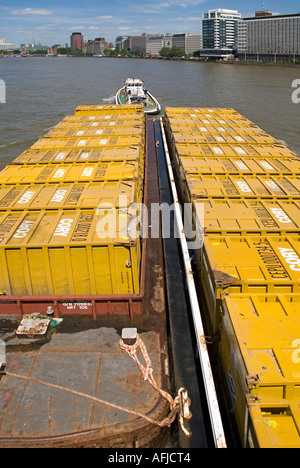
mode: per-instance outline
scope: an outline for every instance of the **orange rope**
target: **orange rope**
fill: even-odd
[[[143,414],[120,406],[106,401],[98,398],[94,396],[90,395],[58,385],[50,383],[37,379],[13,373],[6,371],[4,375],[24,380],[29,381],[43,385],[53,388],[71,393],[75,395],[89,399],[99,403],[136,416],[142,418],[147,421],[158,426],[163,427],[165,426],[164,421],[160,422],[154,420]]]
[[[120,347],[136,362],[140,369],[143,375],[144,381],[148,380],[151,385],[169,402],[170,406],[170,414],[159,424],[170,426],[175,419],[177,414],[180,410],[180,394],[174,399],[169,393],[161,389],[156,382],[153,376],[153,370],[151,360],[149,356],[145,345],[137,333],[136,341],[134,345],[126,345],[122,339],[120,341]],[[141,351],[146,365],[145,367],[139,360],[137,356],[137,351],[139,347]]]

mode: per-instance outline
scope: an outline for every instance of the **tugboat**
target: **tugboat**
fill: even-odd
[[[145,89],[143,80],[137,79],[133,79],[129,78],[125,81],[125,85],[117,92],[115,100],[117,104],[143,104],[145,108],[144,110],[146,114],[157,114],[161,112],[161,107],[159,103],[153,95],[152,95]]]

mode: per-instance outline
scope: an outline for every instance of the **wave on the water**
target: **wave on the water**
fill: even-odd
[[[110,96],[106,98],[103,98],[102,100],[103,102],[112,103],[116,102],[115,101],[115,96],[113,95],[114,96]]]
[[[27,139],[26,141],[14,141],[6,144],[0,145],[0,148],[5,148],[14,146],[21,145],[25,143],[27,143]]]

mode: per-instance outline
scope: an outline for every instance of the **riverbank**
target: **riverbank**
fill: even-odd
[[[102,59],[137,59],[167,61],[181,61],[186,62],[186,61],[206,63],[217,63],[231,65],[246,65],[265,66],[288,67],[293,67],[297,68],[300,67],[300,61],[297,63],[277,61],[251,60],[230,59],[228,60],[224,59],[201,57],[158,57],[150,56],[152,57],[142,56],[118,56],[102,55],[101,57],[97,56],[85,55],[41,55],[36,54],[32,55],[28,55],[24,56],[18,55],[0,55],[0,58],[74,58],[79,59],[79,58]]]

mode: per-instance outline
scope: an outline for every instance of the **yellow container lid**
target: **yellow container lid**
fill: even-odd
[[[44,165],[14,165],[6,166],[0,173],[0,184],[10,184],[53,183],[84,182],[114,180],[138,180],[140,183],[142,179],[140,172],[139,163],[135,161],[125,162],[119,162],[98,163],[91,164],[87,163],[83,164],[64,164],[56,165],[52,164]]]
[[[56,163],[56,164],[67,163],[104,162],[115,161],[143,161],[144,157],[144,152],[142,146],[133,146],[129,147],[107,147],[96,149],[82,149],[78,150],[68,149],[64,150],[48,149],[43,150],[35,149],[31,149],[27,150],[14,160],[11,164],[41,164]]]
[[[180,163],[184,171],[189,174],[226,174],[258,174],[262,175],[271,174],[284,174],[291,175],[300,174],[300,160],[288,158],[277,158],[277,159],[245,157],[241,158],[225,158],[217,157],[213,158],[187,157],[180,157]]]
[[[187,186],[192,198],[198,199],[203,198],[212,198],[216,197],[231,198],[292,198],[300,198],[300,180],[299,176],[268,176],[258,175],[248,176],[243,174],[239,175],[210,175],[186,174],[186,180]]]
[[[75,209],[90,208],[96,208],[100,205],[115,206],[115,207],[124,206],[125,200],[127,206],[139,201],[139,194],[136,182],[132,181],[106,181],[104,182],[90,183],[48,184],[1,186],[0,187],[0,210],[20,210],[24,209],[37,210],[71,208]]]
[[[247,291],[250,287],[255,286],[262,293],[276,288],[280,290],[281,287],[283,292],[288,293],[292,289],[300,291],[300,237],[292,236],[288,237],[284,236],[248,236],[244,237],[238,236],[223,236],[207,235],[204,240],[204,248],[208,263],[212,272],[212,277],[217,285],[222,289],[222,285],[231,282],[236,285],[238,289]]]
[[[241,235],[262,234],[266,235],[274,233],[285,235],[298,233],[300,229],[300,200],[245,200],[238,199],[234,200],[212,199],[204,202],[199,202],[195,204],[196,211],[201,221],[203,220],[206,234],[213,234],[220,233],[220,235]]]

